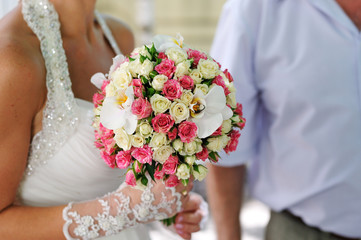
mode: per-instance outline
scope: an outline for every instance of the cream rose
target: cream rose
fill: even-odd
[[[111,81],[106,87],[106,97],[111,97],[116,96],[117,90],[116,85],[115,87],[114,82]]]
[[[177,175],[178,179],[182,179],[186,180],[190,178],[190,168],[186,165],[188,164],[183,164],[179,165],[176,172],[176,177]]]
[[[179,78],[185,75],[189,75],[190,67],[191,65],[189,61],[185,61],[180,63],[176,66],[176,70],[174,74],[175,76],[175,78]]]
[[[167,145],[159,148],[156,148],[153,153],[153,159],[157,161],[162,164],[164,164],[164,163],[174,151],[174,150],[171,146]]]
[[[194,71],[193,69],[189,75],[194,81],[195,84],[198,84],[202,82],[202,76],[201,72],[197,69],[194,69]]]
[[[227,104],[231,106],[232,108],[236,108],[237,106],[236,97],[235,92],[232,92],[228,94],[226,98],[226,100]]]
[[[111,74],[111,79],[112,79],[115,86],[119,89],[124,89],[128,88],[132,80],[132,76],[131,73],[125,68],[121,67],[117,69]]]
[[[222,150],[227,144],[230,139],[228,136],[224,135],[217,137],[212,137],[206,140],[208,141],[207,148],[211,151],[218,152]]]
[[[236,115],[232,117],[231,120],[236,123],[239,123],[241,121],[239,117],[239,115]]]
[[[212,79],[216,77],[220,72],[218,64],[212,60],[210,60],[200,59],[197,68],[205,79]]]
[[[192,172],[194,177],[194,178],[199,181],[202,181],[206,176],[208,172],[208,170],[205,166],[201,165],[198,165],[197,168],[198,171],[195,171],[194,168]]]
[[[138,128],[138,132],[141,133],[139,134],[145,138],[147,138],[152,135],[153,131],[153,129],[149,123],[148,121],[143,121],[139,124]]]
[[[145,59],[147,60],[144,60],[143,64],[141,65],[140,74],[141,75],[148,77],[149,77],[150,72],[152,72],[154,68],[153,61],[152,63],[149,59]]]
[[[143,146],[145,142],[145,141],[144,137],[137,133],[133,135],[131,135],[131,145],[138,148]]]
[[[201,145],[202,141],[200,139],[196,138],[195,140],[189,143],[184,143],[184,146],[183,151],[180,152],[180,155],[185,156],[193,155],[197,153],[202,151],[202,147]]]
[[[227,87],[228,87],[228,88],[231,93],[236,92],[236,88],[234,87],[234,83],[232,82],[230,82]]]
[[[131,146],[131,141],[130,137],[123,128],[119,128],[114,131],[115,135],[114,139],[115,139],[117,145],[125,151],[130,150]]]
[[[195,155],[191,155],[193,156],[186,156],[185,158],[185,162],[190,165],[193,165],[196,160],[196,159]]]
[[[167,144],[167,135],[164,133],[154,133],[149,144],[150,147],[154,148],[158,148],[162,146]]]
[[[158,113],[163,113],[169,109],[171,105],[171,101],[161,95],[157,94],[155,94],[151,97],[150,101],[152,108],[156,115]]]
[[[195,91],[196,93],[197,89],[198,89],[203,92],[204,95],[208,95],[207,94],[209,90],[209,89],[208,85],[204,84],[196,84]]]
[[[176,102],[176,101],[172,103],[170,107],[170,114],[173,118],[175,121],[175,123],[179,123],[184,120],[188,118],[189,116],[189,110],[187,106],[182,102]]]
[[[135,60],[130,62],[128,67],[130,74],[131,72],[132,77],[137,78],[140,73],[141,73],[142,65],[139,59],[137,59]]]
[[[180,98],[180,101],[183,103],[187,106],[189,106],[192,101],[194,96],[191,90],[183,90],[183,92]]]
[[[225,120],[224,120],[222,124],[222,134],[227,134],[231,131],[232,127],[232,121],[229,119]]]
[[[151,83],[153,88],[158,91],[161,91],[163,88],[164,84],[168,79],[168,77],[164,75],[156,75],[153,79],[152,83]]]
[[[177,65],[182,62],[188,59],[188,55],[183,49],[176,47],[171,47],[173,48],[168,48],[165,53],[169,59],[173,60],[175,63]]]
[[[183,142],[179,139],[175,139],[172,143],[173,148],[178,152],[184,151],[183,150],[184,146]]]

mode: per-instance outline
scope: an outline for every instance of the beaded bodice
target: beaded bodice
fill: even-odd
[[[69,75],[68,66],[60,32],[60,24],[58,19],[58,15],[52,4],[47,0],[22,0],[22,10],[25,21],[37,36],[40,41],[40,45],[46,68],[47,101],[43,114],[42,130],[34,136],[31,145],[26,172],[29,176],[39,166],[45,164],[64,143],[75,129],[78,121],[77,111],[77,107],[71,87],[71,83]]]

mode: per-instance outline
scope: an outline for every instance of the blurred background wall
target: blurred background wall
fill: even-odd
[[[164,34],[174,36],[179,32],[183,36],[187,44],[195,48],[208,52],[210,48],[222,7],[226,0],[98,0],[97,7],[100,12],[109,14],[121,19],[128,24],[133,31],[136,41],[136,46],[149,42],[152,36],[156,34]]]

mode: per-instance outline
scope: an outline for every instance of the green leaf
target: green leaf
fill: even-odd
[[[153,80],[154,77],[158,75],[158,71],[157,73],[154,69],[152,72],[151,71],[149,75]]]
[[[148,82],[149,82],[147,78],[143,76],[141,76],[141,80],[144,85],[148,84]]]
[[[148,88],[147,90],[147,94],[149,98],[153,96],[155,93],[156,92],[154,88]]]
[[[173,216],[173,217],[161,220],[162,221],[164,225],[169,226],[175,223],[175,220],[177,215]]]
[[[139,59],[142,64],[143,64],[143,63],[147,58],[147,57],[140,54],[140,59]]]
[[[155,181],[154,177],[155,169],[154,167],[147,163],[145,165],[148,172],[153,181]]]
[[[218,161],[216,156],[215,152],[210,152],[209,155],[210,159],[214,162],[217,162]]]
[[[145,186],[147,186],[148,182],[148,181],[147,177],[143,176],[141,180],[141,183]]]
[[[198,165],[196,164],[193,165],[193,170],[197,172],[199,172]]]
[[[162,61],[162,59],[160,58],[156,58],[156,65],[160,64]]]
[[[131,62],[137,60],[134,58],[129,57],[129,61]]]
[[[189,179],[182,179],[181,181],[184,186],[187,186],[189,182]]]

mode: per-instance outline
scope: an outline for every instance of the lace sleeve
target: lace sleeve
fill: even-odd
[[[147,187],[143,190],[137,189],[129,186],[124,183],[118,190],[99,199],[87,202],[79,203],[70,203],[63,209],[63,218],[65,222],[63,229],[64,234],[67,239],[93,239],[98,237],[116,234],[124,229],[132,227],[140,223],[145,223],[156,220],[160,220],[171,217],[181,210],[181,194],[177,193],[174,188],[170,188],[166,187],[162,184],[156,183],[149,181]]]

